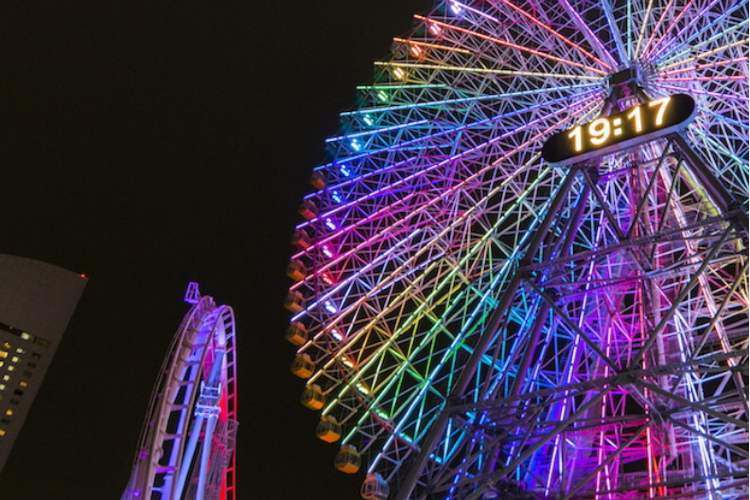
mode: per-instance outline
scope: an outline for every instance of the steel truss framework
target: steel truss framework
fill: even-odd
[[[748,173],[748,3],[725,0],[671,1],[555,1],[496,0],[489,2],[438,2],[430,13],[417,16],[413,32],[394,41],[393,59],[376,64],[380,71],[373,85],[362,87],[358,108],[344,114],[341,134],[329,140],[333,161],[316,169],[327,181],[306,198],[315,205],[298,229],[307,235],[293,259],[307,270],[290,289],[306,301],[291,319],[309,332],[298,349],[315,363],[307,382],[326,398],[320,412],[343,424],[342,444],[354,445],[366,457],[367,471],[389,486],[392,498],[491,498],[529,495],[554,498],[740,498],[748,496],[748,413],[746,386],[748,354],[747,207]],[[622,109],[643,99],[687,92],[697,103],[698,115],[686,131],[569,168],[556,168],[541,162],[539,152],[546,136],[606,114],[614,89],[610,77],[629,67],[639,77],[617,103]],[[368,490],[371,498],[385,497],[385,486]]]
[[[132,474],[121,500],[147,499],[152,500],[236,500],[235,440],[237,429],[235,326],[233,311],[229,306],[217,306],[211,296],[201,297],[197,283],[190,283],[184,300],[193,305],[184,318],[172,341],[153,392],[134,463]]]

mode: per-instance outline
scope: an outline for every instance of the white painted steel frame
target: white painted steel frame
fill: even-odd
[[[234,500],[236,496],[236,479],[234,455],[234,436],[236,432],[236,372],[235,323],[232,309],[228,306],[217,306],[210,296],[201,297],[192,283],[185,301],[194,304],[186,315],[172,341],[153,392],[131,476],[122,499],[177,500],[192,498],[200,500]]]

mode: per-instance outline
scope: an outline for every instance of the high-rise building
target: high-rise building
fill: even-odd
[[[0,473],[4,467],[14,443],[77,304],[87,281],[84,276],[50,264],[22,257],[0,254]]]

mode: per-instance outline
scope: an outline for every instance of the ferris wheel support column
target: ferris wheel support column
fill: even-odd
[[[685,138],[679,134],[675,134],[672,138],[678,148],[684,155],[686,160],[694,170],[714,203],[725,211],[734,223],[739,224],[740,228],[746,233],[748,233],[748,215],[743,213],[735,215],[730,213],[742,206],[726,189],[718,179],[713,175],[700,157],[693,149]]]
[[[711,171],[701,157],[696,152],[683,135],[677,133],[669,135],[669,139],[674,142],[677,148],[684,156],[686,162],[692,167],[693,171],[698,177],[712,202],[723,210],[727,216],[747,234],[749,231],[748,218],[748,214],[742,213],[735,215],[730,212],[737,210],[741,207],[741,203],[734,197],[730,193]],[[646,93],[640,85],[630,85],[630,89],[644,102],[650,101],[650,97]]]
[[[513,298],[516,291],[523,279],[523,274],[515,272],[508,286],[505,290],[470,358],[461,373],[448,401],[454,403],[463,396],[486,349],[492,338],[493,333],[498,329]],[[430,430],[419,453],[397,491],[394,500],[407,500],[439,439],[446,427],[451,414],[450,407],[446,405],[442,410]],[[559,209],[563,204],[579,169],[570,169],[566,175],[562,184],[555,195],[548,213],[537,230],[524,255],[524,259],[534,254],[539,248]]]

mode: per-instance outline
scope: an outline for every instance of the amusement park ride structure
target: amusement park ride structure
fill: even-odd
[[[294,280],[284,305],[293,313],[286,338],[298,348],[290,370],[306,381],[301,403],[322,414],[317,437],[341,444],[333,465],[347,473],[367,472],[360,495],[367,500],[496,499],[611,500],[641,498],[736,500],[748,497],[748,199],[748,2],[729,0],[648,1],[644,0],[504,0],[462,2],[447,0],[418,17],[410,35],[394,39],[393,58],[376,64],[380,71],[371,85],[362,86],[357,109],[342,114],[342,132],[329,140],[332,161],[315,169],[292,242],[297,248],[286,273]]]
[[[226,305],[218,306],[211,297],[201,296],[196,282],[189,284],[184,300],[191,305],[174,337],[159,374],[140,439],[130,479],[121,500],[236,500],[235,443],[237,427],[235,323],[232,309]]]

